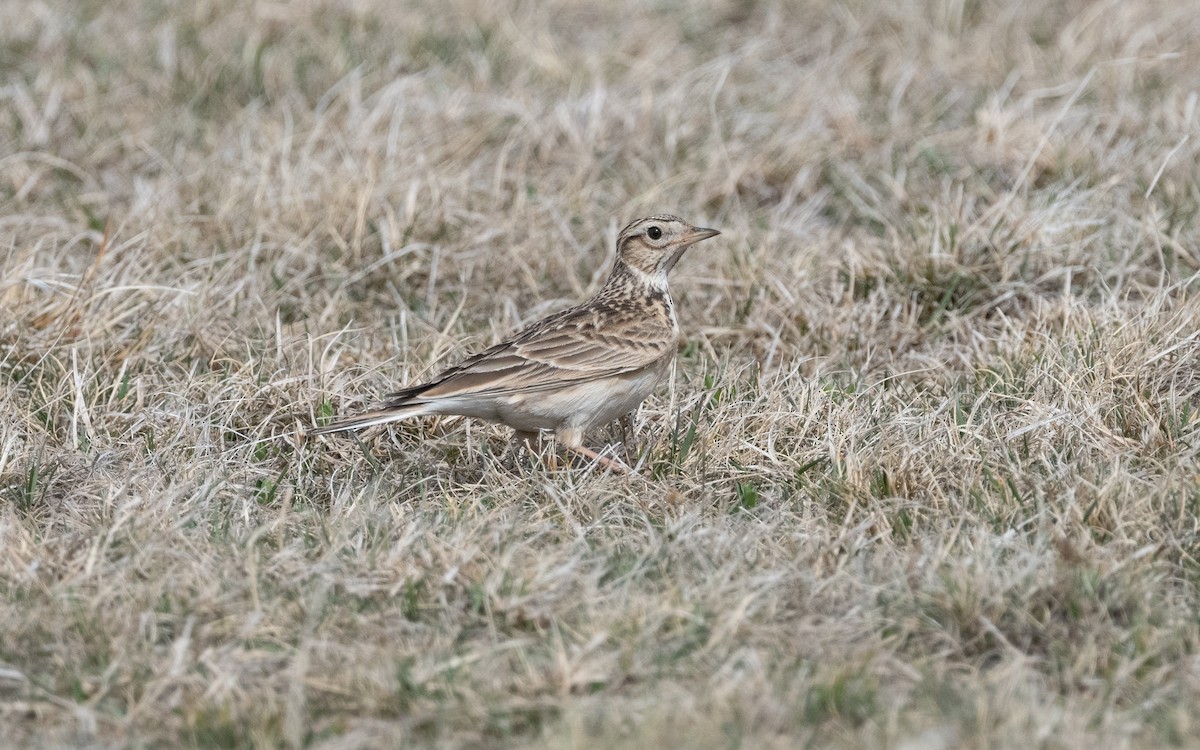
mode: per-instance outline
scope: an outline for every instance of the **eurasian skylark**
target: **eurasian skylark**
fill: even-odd
[[[387,395],[381,408],[310,430],[313,435],[360,428],[427,414],[468,416],[510,425],[527,445],[534,444],[540,430],[553,430],[561,446],[620,471],[627,468],[583,446],[584,433],[634,410],[652,391],[674,357],[680,332],[666,277],[688,246],[719,234],[718,230],[696,227],[673,215],[658,215],[633,221],[618,235],[616,262],[607,284],[587,302],[542,319],[493,346],[440,373],[435,379]]]

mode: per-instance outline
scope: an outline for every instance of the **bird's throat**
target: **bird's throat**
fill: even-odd
[[[662,294],[669,294],[669,290],[666,269],[659,269],[649,272],[628,264],[622,261],[618,261],[605,288],[615,291],[638,291]]]

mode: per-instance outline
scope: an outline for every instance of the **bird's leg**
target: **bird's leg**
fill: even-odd
[[[514,445],[519,441],[524,447],[535,459],[552,470],[557,470],[557,456],[551,451],[546,451],[541,444],[539,431],[516,431],[514,435]]]
[[[606,469],[619,473],[629,475],[634,473],[629,467],[621,462],[602,455],[582,445],[583,430],[575,427],[557,429],[556,434],[559,443],[567,450],[596,462]]]
[[[636,435],[633,429],[633,422],[634,412],[631,411],[621,416],[619,421],[620,425],[622,446],[625,460],[628,464],[636,461],[638,446],[633,444],[636,439]],[[631,461],[631,449],[634,460],[635,461]]]
[[[594,461],[603,467],[617,473],[628,475],[637,475],[630,467],[618,460],[612,459],[602,455],[584,446],[580,445],[575,447],[567,446],[568,450]]]
[[[513,441],[515,443],[519,441],[528,450],[535,453],[539,452],[539,433],[535,431],[521,431],[519,430],[514,432]]]

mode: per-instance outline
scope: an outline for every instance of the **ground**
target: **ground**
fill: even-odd
[[[502,2],[4,0],[0,8],[0,495],[0,743],[12,747],[687,747],[1100,748],[1200,746],[1200,245],[1200,3],[1147,0],[984,3],[961,0]],[[613,475],[579,460],[552,469],[510,449],[506,428],[448,417],[302,441],[301,429],[359,409],[602,285],[621,225],[665,210],[724,233],[688,252],[671,276],[684,338],[670,377],[629,421],[588,437],[641,469],[644,479]]]

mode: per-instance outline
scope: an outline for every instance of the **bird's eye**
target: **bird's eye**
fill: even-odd
[[[659,240],[662,236],[662,231],[660,227],[656,226],[652,226],[647,229],[647,235],[650,239],[655,240]]]

